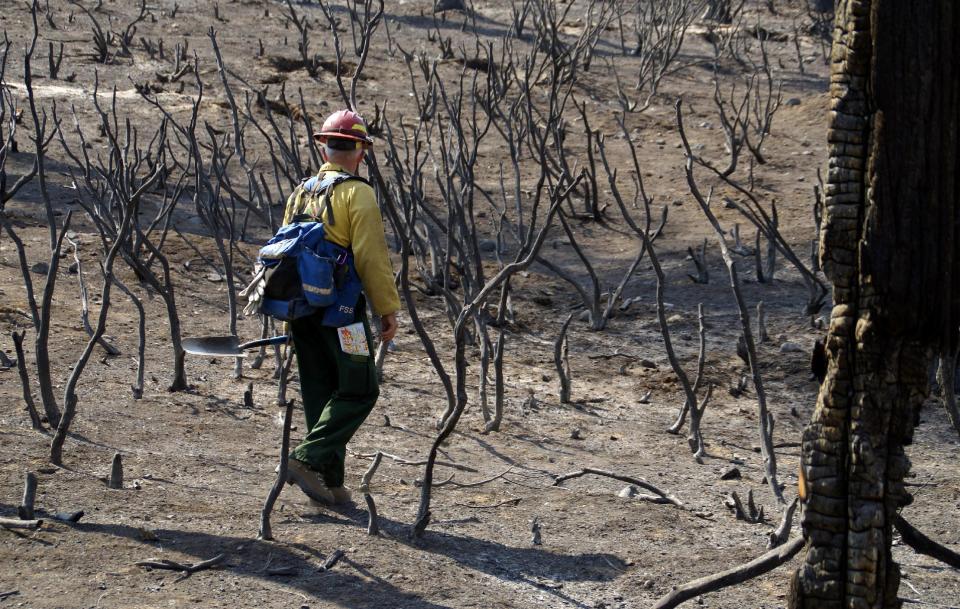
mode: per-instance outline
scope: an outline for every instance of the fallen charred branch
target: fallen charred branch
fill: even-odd
[[[411,461],[391,454],[378,451],[377,453],[371,454],[355,454],[356,458],[375,459],[379,456],[384,457],[393,461],[399,465],[414,466],[423,466],[427,464],[426,460]],[[435,461],[434,465],[455,469],[472,473],[476,473],[478,470],[472,467],[455,463],[444,461]]]
[[[454,474],[447,480],[434,484],[434,488],[436,488],[448,485],[460,488],[475,488],[502,478],[507,474],[512,472],[515,466],[510,466],[504,471],[492,477],[474,482],[466,483],[461,483],[453,480]]]
[[[804,538],[796,537],[791,541],[772,550],[749,562],[733,568],[683,584],[658,600],[652,609],[671,609],[690,599],[734,585],[739,584],[764,574],[787,562],[800,551],[804,544]]]
[[[334,567],[346,554],[343,550],[337,549],[330,555],[318,569],[319,572],[324,572],[328,571]]]
[[[175,583],[183,580],[200,571],[210,569],[223,563],[226,558],[226,554],[219,554],[214,557],[194,564],[188,563],[179,563],[171,560],[165,559],[157,561],[140,561],[134,564],[138,566],[153,569],[179,571],[183,574],[175,580]]]
[[[938,560],[956,569],[960,569],[960,554],[934,541],[915,528],[899,514],[895,516],[894,523],[904,542],[917,552]]]
[[[26,520],[7,518],[0,518],[0,527],[8,529],[18,529],[33,530],[38,529],[42,526],[43,520],[39,519],[30,520]]]
[[[71,512],[57,512],[52,515],[53,519],[61,522],[70,523],[76,523],[80,521],[86,513],[83,509]]]
[[[470,509],[494,509],[506,506],[515,506],[519,504],[522,499],[521,497],[516,497],[488,505],[480,505],[461,503],[454,503],[454,505]]]
[[[654,503],[668,503],[680,508],[684,508],[683,503],[673,495],[664,491],[643,479],[594,468],[583,468],[583,469],[557,476],[555,478],[553,486],[560,486],[564,481],[590,474],[611,478],[634,485],[647,490],[660,497]]]

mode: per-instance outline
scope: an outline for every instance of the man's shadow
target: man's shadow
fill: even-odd
[[[284,522],[277,522],[279,543],[260,541],[252,538],[220,535],[174,529],[151,529],[164,548],[192,557],[194,563],[224,552],[227,560],[219,567],[240,576],[258,578],[298,590],[303,595],[353,609],[370,609],[384,607],[414,609],[442,609],[446,606],[425,600],[414,592],[403,590],[354,561],[348,554],[341,560],[355,571],[336,567],[322,574],[316,570],[328,556],[305,544],[283,544]],[[409,537],[409,524],[380,517],[379,522],[383,541],[401,544],[432,554],[444,556],[469,569],[477,570],[502,580],[533,586],[539,594],[550,594],[569,604],[585,609],[589,606],[562,592],[562,582],[585,581],[603,582],[615,579],[627,569],[622,560],[610,553],[562,554],[536,546],[514,547],[491,541],[434,530],[415,540]],[[342,507],[313,516],[307,516],[308,522],[366,527],[367,511],[356,507]],[[123,524],[58,523],[79,532],[118,536],[143,542],[143,530]],[[270,572],[275,568],[285,568],[290,575],[280,577]],[[424,555],[425,567],[429,569],[432,561]],[[13,507],[0,505],[0,512],[6,512]],[[201,572],[191,577],[204,577]]]
[[[561,592],[561,583],[586,581],[601,582],[612,581],[625,572],[627,567],[623,560],[613,554],[599,553],[565,554],[551,551],[539,546],[509,546],[498,542],[431,529],[420,538],[410,537],[411,525],[379,516],[378,521],[381,533],[392,540],[428,553],[444,556],[467,568],[483,572],[503,580],[529,584],[578,607],[590,607]],[[313,522],[366,527],[369,512],[356,506],[343,506],[305,517]],[[434,526],[443,524],[435,521]]]

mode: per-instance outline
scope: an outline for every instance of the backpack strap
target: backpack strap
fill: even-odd
[[[313,195],[322,195],[321,206],[316,218],[323,218],[325,213],[327,217],[326,223],[330,225],[335,225],[335,220],[332,207],[330,205],[330,197],[333,189],[340,184],[352,180],[357,180],[369,185],[368,181],[362,177],[344,172],[334,171],[326,171],[322,177],[314,176],[306,180],[302,185],[304,190]]]

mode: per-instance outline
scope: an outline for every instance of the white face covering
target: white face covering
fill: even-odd
[[[353,150],[344,151],[331,148],[323,144],[320,148],[321,156],[325,162],[333,162],[341,165],[350,166],[353,162],[353,155],[359,151]],[[361,155],[357,163],[358,165],[363,159],[363,155]]]

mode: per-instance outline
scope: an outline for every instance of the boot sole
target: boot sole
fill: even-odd
[[[291,470],[288,466],[286,482],[289,485],[295,485],[312,501],[327,505],[331,505],[335,502],[332,494],[328,496],[322,496],[317,494],[314,490],[309,488],[306,484],[301,482],[295,475],[293,475]]]
[[[296,484],[305,495],[313,502],[325,505],[332,505],[333,503],[332,498],[328,498],[319,496],[312,490],[302,485],[298,482],[293,482],[290,484]]]

